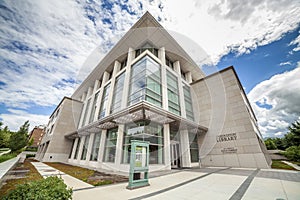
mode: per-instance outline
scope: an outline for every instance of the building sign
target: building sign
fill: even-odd
[[[225,154],[228,153],[237,153],[237,148],[231,147],[227,147],[229,148],[224,148],[220,151]]]
[[[146,147],[140,146],[136,146],[136,154],[135,163],[135,167],[146,167]]]
[[[237,137],[236,133],[232,133],[230,134],[225,134],[219,135],[216,137],[217,141],[218,142],[222,142],[236,140],[237,138]]]

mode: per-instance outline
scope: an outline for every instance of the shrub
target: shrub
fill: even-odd
[[[26,154],[26,158],[31,158],[35,157],[35,154]]]
[[[298,146],[292,146],[286,149],[285,153],[284,154],[289,160],[296,161],[300,161],[300,145]]]
[[[18,185],[15,190],[14,190],[2,199],[6,200],[10,199],[21,200],[25,199],[40,200],[65,200],[72,199],[72,189],[68,189],[66,184],[65,184],[61,178],[55,177],[49,177],[47,178],[42,180],[34,181],[27,183]]]

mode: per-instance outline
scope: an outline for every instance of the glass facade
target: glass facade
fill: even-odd
[[[187,119],[189,119],[193,121],[194,121],[194,117],[193,110],[192,100],[190,91],[190,87],[186,85],[183,82],[183,87],[184,97],[185,105],[186,115]]]
[[[102,98],[101,103],[101,105],[99,113],[98,119],[102,119],[101,118],[105,117],[105,113],[106,113],[108,101],[108,97],[110,90],[110,84],[109,84],[105,86],[104,89]]]
[[[130,86],[129,84],[130,90],[128,100],[128,105],[132,105],[141,101],[145,100],[157,106],[161,107],[162,105],[161,76],[160,65],[147,56],[146,56],[132,66],[131,75]]]
[[[81,158],[81,160],[85,160],[86,158],[88,145],[89,143],[89,137],[91,136],[88,135],[86,136],[85,137],[82,153]]]
[[[180,115],[181,114],[180,109],[180,104],[178,92],[178,81],[177,77],[167,70],[167,81],[168,99],[168,109],[169,111],[178,115]]]
[[[99,90],[95,95],[92,107],[91,114],[89,121],[89,123],[93,122],[94,120],[95,113],[97,105],[97,101],[99,94]]]
[[[107,131],[106,138],[105,146],[104,155],[103,161],[106,162],[114,162],[115,160],[116,147],[118,131],[118,128],[113,128],[115,129],[110,129]]]
[[[78,139],[78,140],[75,152],[74,159],[77,159],[80,146],[81,140],[80,136]]]
[[[149,159],[149,164],[162,164],[163,162],[163,129],[162,125],[153,122],[147,121],[140,121],[138,122],[126,125],[126,130],[124,134],[123,145],[123,163],[129,163],[130,161],[131,144],[131,140],[135,140],[148,141],[150,142],[149,149],[150,154]]]
[[[82,126],[86,125],[86,124],[88,120],[87,117],[88,119],[88,113],[91,101],[91,98],[89,98],[87,102],[85,111],[84,116],[82,123]]]
[[[123,73],[117,77],[116,80],[114,88],[112,104],[111,103],[111,108],[110,113],[114,113],[120,110],[121,108],[122,97],[124,85],[125,73]]]
[[[90,157],[91,162],[92,161],[97,161],[98,157],[98,155],[100,143],[101,134],[99,133],[95,133],[93,143],[92,149]]]
[[[199,161],[199,157],[198,142],[198,134],[196,133],[190,133],[189,131],[189,136],[190,150],[191,162],[197,162]]]

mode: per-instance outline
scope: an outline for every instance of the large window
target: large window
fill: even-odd
[[[198,135],[197,133],[193,133],[189,132],[189,136],[190,148],[191,162],[197,162],[199,161],[199,157],[198,142]]]
[[[101,103],[101,105],[99,113],[98,119],[102,119],[101,118],[105,117],[105,113],[106,113],[108,101],[108,97],[110,90],[110,84],[109,84],[105,86],[104,89],[102,98]]]
[[[77,159],[80,146],[81,140],[80,136],[78,139],[78,141],[76,147],[74,158],[75,159]]]
[[[111,113],[114,113],[120,110],[121,108],[122,97],[124,85],[124,81],[125,73],[122,73],[121,75],[116,78],[116,80],[114,88],[113,98],[111,108]]]
[[[87,136],[85,136],[85,138],[82,152],[81,159],[82,160],[86,160],[87,151],[89,142],[89,135]]]
[[[94,138],[92,149],[91,155],[90,156],[90,160],[95,161],[97,161],[98,157],[98,155],[100,143],[101,134],[99,133],[95,133]]]
[[[189,86],[188,86],[183,83],[183,89],[184,95],[185,105],[186,115],[187,119],[189,119],[193,121],[194,121],[194,116],[193,111],[192,100]]]
[[[84,114],[83,123],[82,121],[82,126],[85,126],[87,121],[88,121],[88,112],[90,107],[91,99],[90,97],[87,102],[85,112],[84,110],[85,113]]]
[[[130,90],[129,94],[128,103],[130,105],[137,103],[143,100],[145,100],[151,103],[160,107],[161,107],[162,103],[161,84],[161,78],[160,65],[147,56],[146,56],[132,66],[132,69],[130,85]]]
[[[181,113],[180,110],[180,105],[178,91],[178,80],[176,76],[172,74],[170,73],[172,72],[167,71],[167,80],[168,98],[168,109],[169,111],[174,113],[178,115],[182,114]]]
[[[129,163],[130,161],[131,144],[131,140],[135,140],[148,141],[150,142],[149,149],[150,154],[149,163],[152,164],[162,164],[163,162],[163,127],[160,125],[156,123],[148,121],[142,121],[138,122],[126,125],[126,130],[124,134],[123,145],[123,163]]]
[[[99,90],[95,95],[92,107],[91,114],[89,121],[89,123],[93,122],[94,120],[95,113],[97,105],[97,101],[99,94]]]
[[[117,135],[118,128],[114,128],[107,131],[106,138],[105,148],[103,161],[106,162],[114,162],[115,160],[116,147],[117,139]]]

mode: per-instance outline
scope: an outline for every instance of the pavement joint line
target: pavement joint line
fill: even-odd
[[[151,197],[168,191],[182,186],[192,182],[200,179],[215,173],[229,169],[231,168],[229,167],[227,168],[219,169],[215,171],[211,172],[208,173],[192,179],[175,185],[170,187],[168,187],[164,189],[154,192],[141,196],[129,199],[130,200],[140,200],[142,199]]]
[[[252,174],[247,177],[247,178],[240,186],[236,191],[230,198],[229,200],[238,200],[242,199],[242,198],[249,187],[254,178],[258,173],[260,170],[261,169],[256,169],[255,171],[251,173]]]

